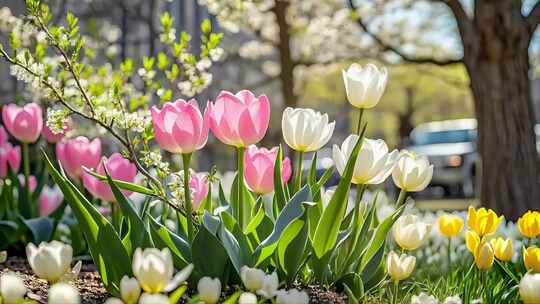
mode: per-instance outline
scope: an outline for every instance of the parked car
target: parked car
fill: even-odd
[[[434,166],[434,171],[431,186],[438,186],[443,188],[446,195],[456,195],[468,197],[473,197],[475,192],[476,162],[478,157],[476,145],[477,131],[477,123],[475,119],[461,119],[457,120],[451,120],[432,122],[421,124],[414,128],[410,135],[409,141],[410,145],[406,149],[416,152],[420,154],[426,155]]]

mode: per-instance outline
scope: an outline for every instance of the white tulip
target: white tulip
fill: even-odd
[[[433,296],[422,292],[418,295],[416,295],[412,296],[411,300],[411,304],[438,304],[438,300]]]
[[[108,298],[105,302],[104,304],[125,304],[121,299],[112,297],[113,298]]]
[[[392,228],[392,231],[395,242],[402,248],[409,251],[414,250],[420,247],[428,238],[433,225],[422,222],[416,215],[410,214],[405,215],[397,219]]]
[[[390,175],[399,155],[397,149],[389,153],[386,143],[382,139],[375,140],[364,138],[355,165],[353,175],[351,182],[355,184],[381,184]],[[333,157],[336,168],[341,175],[343,175],[348,160],[359,138],[359,135],[351,134],[345,140],[342,144],[341,149],[336,145],[333,146]]]
[[[243,266],[240,271],[240,276],[244,285],[245,286],[247,290],[254,292],[262,288],[264,279],[266,274],[261,270],[256,268],[252,268],[245,266]]]
[[[214,304],[218,302],[221,294],[221,284],[218,278],[203,277],[199,281],[197,286],[199,297],[204,303],[209,304]]]
[[[249,292],[245,292],[241,294],[238,301],[238,304],[257,304],[257,298],[255,294]]]
[[[27,290],[24,284],[23,280],[13,273],[6,273],[0,277],[0,294],[4,304],[15,304],[22,300],[26,294]]]
[[[528,273],[523,276],[520,282],[519,287],[519,291],[522,301],[526,304],[533,304],[540,303],[540,273]]]
[[[411,274],[415,267],[416,259],[414,256],[409,256],[404,254],[399,256],[393,251],[389,251],[387,258],[387,271],[391,278],[395,281],[400,281],[408,278]]]
[[[279,286],[279,280],[276,272],[273,272],[273,273],[269,275],[265,275],[263,283],[261,289],[257,290],[257,294],[267,299],[269,299],[275,296]]]
[[[284,139],[288,146],[297,151],[302,152],[309,152],[318,150],[328,142],[333,133],[336,121],[329,123],[328,114],[322,114],[311,109],[297,108],[295,109],[288,107],[283,111],[282,122],[282,130]]]
[[[308,304],[309,302],[309,297],[307,293],[303,291],[299,291],[295,289],[292,289],[288,291],[284,290],[280,290],[277,292],[276,303],[279,304]]]
[[[141,295],[139,302],[139,304],[168,304],[170,303],[168,298],[166,295],[157,293],[155,294],[145,293]]]
[[[174,268],[171,254],[168,248],[165,248],[161,251],[155,248],[149,248],[142,250],[141,248],[137,248],[134,253],[133,257],[132,266],[133,273],[144,291],[150,293],[158,293],[164,291],[171,280],[174,270]]]
[[[64,244],[58,241],[53,241],[49,243],[43,242],[37,247],[33,244],[29,243],[26,248],[27,259],[32,269],[37,276],[52,283],[59,281],[62,277],[68,273],[73,256],[73,251],[71,246],[67,244]]]
[[[428,185],[432,178],[433,172],[433,165],[430,165],[427,157],[410,152],[406,150],[402,150],[396,165],[393,170],[392,175],[394,182],[398,188],[410,192],[416,192],[424,190]]]
[[[342,71],[348,101],[355,107],[365,109],[371,108],[377,105],[384,92],[386,85],[388,73],[385,67],[378,69],[374,64],[368,64],[363,68],[354,62],[347,70]]]
[[[447,297],[443,302],[443,304],[462,304],[462,302],[461,298],[457,295],[449,297]]]
[[[133,304],[137,303],[137,299],[138,300],[141,293],[141,289],[139,284],[136,278],[130,278],[127,276],[125,276],[121,279],[120,284],[120,292],[122,300],[127,304]]]
[[[49,290],[48,299],[48,304],[80,304],[80,296],[78,291],[75,287],[70,284],[66,283],[57,283],[52,286]]]

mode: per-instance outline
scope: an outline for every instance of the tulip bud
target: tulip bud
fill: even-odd
[[[399,156],[399,152],[395,150],[389,153],[386,143],[382,140],[375,140],[364,138],[355,165],[351,182],[355,184],[382,184],[391,173]],[[348,136],[342,144],[341,149],[336,145],[333,146],[333,157],[336,168],[341,175],[344,173],[347,162],[349,159],[353,149],[359,139],[359,135],[353,134]]]
[[[262,286],[258,291],[257,289],[257,294],[267,299],[273,298],[275,296],[279,286],[279,280],[276,272],[273,272],[273,273],[269,275],[265,275],[263,281]]]
[[[27,292],[27,290],[24,284],[23,280],[13,273],[5,273],[0,278],[0,294],[4,304],[16,304],[23,299]]]
[[[481,208],[477,210],[474,207],[470,206],[468,210],[468,216],[467,223],[470,229],[474,230],[480,237],[496,232],[497,228],[504,218],[504,216],[498,217],[494,211],[490,209]]]
[[[5,178],[8,173],[8,169],[10,169],[15,173],[19,171],[21,160],[21,153],[20,146],[12,146],[9,142],[5,142],[0,144],[0,178]]]
[[[80,296],[78,290],[70,284],[66,283],[57,283],[52,286],[49,290],[48,301],[49,304],[80,304]]]
[[[464,225],[464,222],[462,218],[456,215],[446,214],[440,217],[438,222],[439,224],[440,233],[449,238],[457,236],[461,231]]]
[[[500,238],[492,239],[490,243],[494,251],[495,255],[496,258],[501,261],[509,261],[512,259],[513,255],[513,250],[512,239],[505,239],[498,237]]]
[[[193,204],[194,208],[198,208],[202,201],[207,197],[209,190],[209,186],[208,174],[200,172],[198,173],[192,171],[191,173],[189,185],[193,198]]]
[[[79,180],[83,172],[83,167],[90,169],[95,169],[99,165],[101,154],[101,142],[98,137],[91,141],[87,138],[83,136],[79,136],[56,144],[56,155],[63,168],[70,177]]]
[[[33,243],[29,243],[26,248],[27,258],[30,265],[35,274],[39,277],[46,280],[51,283],[55,283],[59,280],[69,271],[73,256],[73,251],[71,246],[55,240],[49,243],[43,241],[37,248]]]
[[[245,286],[247,290],[255,292],[256,291],[262,288],[264,280],[266,274],[261,270],[256,268],[252,268],[245,266],[243,266],[240,271],[240,276],[244,285]]]
[[[30,103],[20,107],[14,104],[9,104],[4,106],[2,112],[3,123],[9,132],[20,141],[24,143],[33,143],[38,139],[42,130],[43,124],[42,109],[37,103]]]
[[[408,278],[411,274],[415,267],[416,259],[414,256],[410,256],[403,254],[399,256],[393,251],[389,251],[387,258],[387,271],[391,278],[395,281],[400,281]]]
[[[336,121],[329,123],[328,113],[322,114],[311,109],[296,108],[295,109],[288,107],[284,111],[282,117],[282,130],[284,140],[288,146],[297,151],[302,152],[310,152],[318,150],[328,142],[333,133]]]
[[[121,299],[117,298],[108,298],[105,302],[104,304],[125,304]]]
[[[363,68],[354,62],[346,71],[342,71],[347,97],[348,100],[354,107],[366,109],[371,108],[377,105],[384,92],[386,85],[388,73],[385,67],[379,68],[372,64],[368,64]]]
[[[438,303],[437,299],[433,296],[423,292],[418,295],[415,295],[411,297],[411,304],[438,304]]]
[[[258,148],[254,145],[252,145],[245,151],[244,158],[245,167],[244,172],[244,178],[249,188],[255,193],[264,194],[274,191],[274,179],[273,174],[278,151],[277,147],[272,148],[271,150],[264,148]],[[289,179],[291,175],[291,170],[290,159],[286,157],[282,160],[281,173],[281,177],[282,183],[286,183]]]
[[[430,165],[427,157],[410,152],[406,150],[402,150],[392,173],[392,177],[395,184],[400,189],[410,192],[418,192],[425,189],[431,181],[433,173],[433,165]]]
[[[532,271],[538,273],[540,273],[540,248],[534,247],[530,247],[523,250],[523,256],[525,268],[529,271]]]
[[[218,302],[221,294],[221,284],[218,278],[203,277],[199,280],[197,288],[198,289],[199,297],[204,303],[209,304],[214,304]]]
[[[62,202],[64,197],[62,192],[56,184],[54,187],[44,186],[40,194],[39,199],[40,215],[44,217],[48,216],[50,214],[56,210]]]
[[[158,294],[143,293],[140,298],[139,304],[168,304],[170,303],[168,298],[166,295],[157,293]]]
[[[139,284],[136,278],[130,278],[127,276],[125,276],[121,279],[120,284],[120,292],[122,300],[127,304],[136,304],[139,297],[141,293],[141,289]]]
[[[534,238],[540,235],[540,212],[536,211],[527,211],[523,216],[518,219],[517,224],[519,230],[522,235],[528,238]]]
[[[462,304],[462,300],[458,295],[454,295],[456,296],[446,297],[442,304]]]
[[[209,101],[205,115],[208,115],[212,132],[221,142],[237,147],[246,147],[250,145],[258,143],[265,135],[268,127],[270,116],[270,104],[268,98],[264,95],[257,97],[249,90],[242,90],[236,94],[226,91],[221,91],[213,104]]]
[[[540,274],[526,273],[521,280],[519,286],[519,291],[522,301],[526,304],[536,304],[540,303]]]
[[[467,230],[465,234],[466,246],[469,251],[474,254],[474,253],[479,245],[480,243],[480,238],[475,232],[471,230]]]
[[[208,116],[204,117],[201,113],[197,101],[193,99],[188,102],[184,100],[180,99],[174,102],[167,102],[160,111],[155,105],[151,110],[152,121],[155,132],[155,138],[161,148],[172,153],[177,153],[188,154],[200,149],[206,144],[209,131],[209,123]]]
[[[174,270],[174,268],[171,254],[168,248],[165,248],[161,251],[155,248],[147,248],[143,251],[141,248],[137,248],[134,253],[133,257],[132,266],[133,272],[143,290],[148,293],[158,293],[164,291],[171,280]]]
[[[303,291],[299,291],[295,289],[292,289],[288,291],[282,290],[277,291],[276,304],[308,304],[309,302],[309,297],[307,293]]]
[[[492,247],[488,242],[483,242],[485,243],[480,243],[480,244],[476,249],[474,253],[474,257],[475,263],[478,269],[481,270],[487,270],[491,268],[494,262],[494,251]]]
[[[241,294],[238,301],[238,304],[257,304],[257,298],[255,294],[249,292],[245,292]]]
[[[402,216],[395,222],[392,230],[394,239],[399,246],[404,249],[409,251],[414,250],[420,247],[425,241],[428,237],[431,231],[432,225],[421,222],[417,216],[409,214]]]

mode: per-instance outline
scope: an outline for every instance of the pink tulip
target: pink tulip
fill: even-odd
[[[42,136],[50,143],[56,143],[60,141],[64,138],[66,132],[67,132],[72,129],[72,124],[71,120],[68,120],[64,125],[63,129],[60,133],[55,133],[45,124],[42,131]]]
[[[167,102],[161,110],[154,106],[151,110],[152,120],[155,132],[155,138],[161,148],[172,153],[178,153],[187,154],[200,149],[206,144],[208,136],[209,128],[208,119],[201,114],[196,100],[193,99],[188,102],[180,99],[173,103]]]
[[[20,107],[13,103],[4,106],[2,113],[3,122],[8,131],[16,138],[20,141],[26,143],[32,143],[38,140],[43,126],[42,109],[37,103],[30,103]]]
[[[213,133],[219,140],[228,145],[239,147],[245,147],[258,142],[264,137],[268,127],[270,115],[270,105],[267,97],[264,95],[257,97],[249,90],[242,90],[235,95],[227,91],[221,91],[214,103],[208,102],[207,114],[210,120],[210,126]]]
[[[6,178],[8,171],[8,165],[12,170],[14,172],[18,172],[20,167],[21,159],[21,151],[19,146],[13,146],[8,142],[4,142],[6,143],[0,144],[0,178]]]
[[[244,158],[245,165],[244,176],[246,182],[248,186],[252,191],[261,194],[271,193],[274,189],[274,169],[278,151],[278,147],[275,147],[270,150],[263,148],[258,148],[252,144],[246,151]],[[282,176],[282,182],[286,183],[289,179],[291,175],[291,170],[290,159],[286,157],[282,162],[282,166],[281,170]]]
[[[30,192],[34,192],[37,186],[37,181],[35,176],[31,175],[28,177],[29,181],[29,188]],[[25,176],[21,174],[18,175],[19,182],[22,187],[25,187]]]
[[[196,210],[204,199],[205,199],[209,191],[209,183],[207,174],[202,172],[198,173],[192,171],[190,180],[189,185],[192,192],[193,198],[193,205]]]
[[[137,170],[135,165],[118,153],[113,153],[108,159],[103,157],[97,168],[96,173],[100,175],[106,175],[104,168],[105,165],[108,172],[112,179],[128,182],[134,182]],[[94,196],[108,202],[114,202],[115,198],[108,183],[99,180],[86,171],[82,175],[84,187]],[[129,196],[133,192],[125,190],[122,190],[125,196]]]
[[[97,138],[91,141],[87,138],[83,136],[79,136],[79,137],[62,142],[56,143],[56,155],[62,166],[69,176],[78,180],[83,172],[83,166],[89,169],[95,169],[99,163],[101,155],[101,142],[99,138]]]
[[[63,194],[56,184],[54,187],[44,186],[40,194],[39,200],[40,214],[43,218],[47,216],[57,209],[60,204],[62,203],[63,199]]]
[[[0,125],[0,145],[4,144],[4,143],[8,142],[9,135],[7,133],[4,127]]]

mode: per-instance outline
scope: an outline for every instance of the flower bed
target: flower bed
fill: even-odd
[[[466,218],[445,213],[432,222],[415,213],[410,193],[423,191],[430,182],[434,169],[426,157],[407,151],[390,151],[384,141],[364,137],[368,123],[363,118],[363,113],[378,104],[388,77],[385,67],[352,65],[343,74],[348,101],[360,112],[356,131],[333,149],[333,166],[317,175],[317,152],[331,139],[336,123],[326,114],[310,109],[286,108],[281,115],[284,143],[297,155],[294,162],[285,156],[281,145],[269,149],[259,146],[269,127],[271,107],[268,97],[245,90],[220,92],[202,111],[196,99],[172,101],[173,90],[152,78],[161,72],[172,85],[184,78],[204,89],[205,67],[210,64],[221,36],[211,33],[211,24],[203,22],[200,58],[189,52],[188,38],[183,34],[177,42],[170,15],[162,15],[162,41],[166,50],[154,58],[145,58],[139,69],[128,59],[117,68],[93,66],[83,50],[84,44],[76,17],[68,13],[66,26],[51,25],[48,7],[35,0],[28,0],[30,43],[21,43],[18,30],[13,30],[10,49],[0,48],[0,55],[12,65],[13,75],[44,95],[43,105],[47,105],[47,122],[44,128],[42,106],[36,103],[4,105],[2,112],[4,127],[0,129],[0,173],[3,177],[1,214],[2,246],[19,253],[24,249],[31,270],[42,281],[20,279],[30,273],[16,257],[5,264],[20,275],[5,272],[0,279],[0,293],[5,304],[43,301],[69,304],[102,299],[102,288],[96,294],[86,291],[97,286],[95,273],[81,271],[81,262],[74,263],[74,256],[89,256],[107,292],[107,304],[192,303],[351,303],[468,303],[472,301],[492,303],[540,303],[540,250],[534,245],[540,233],[540,212],[528,212],[517,223],[524,246],[517,254],[510,236],[495,238],[503,219],[492,210],[469,208]],[[206,146],[210,133],[222,144],[221,153],[235,152],[237,167],[229,181],[215,171],[204,173],[192,171],[193,160]],[[420,253],[430,239],[435,224],[445,241],[442,247],[447,253],[445,266],[433,271]],[[102,128],[116,143],[108,157],[103,155],[102,139],[83,136],[79,124]],[[395,201],[384,202],[384,192],[373,189],[390,178],[401,191]],[[341,177],[335,190],[325,188],[334,171]],[[48,142],[41,147],[40,157],[31,158],[31,150],[37,153],[40,135]],[[132,81],[135,69],[144,87],[138,91]],[[311,167],[303,173],[302,161],[310,152]],[[183,170],[178,171],[171,155],[180,158]],[[462,233],[466,241],[464,247],[455,244]],[[45,296],[45,280],[50,288]],[[390,212],[379,212],[389,206]]]

